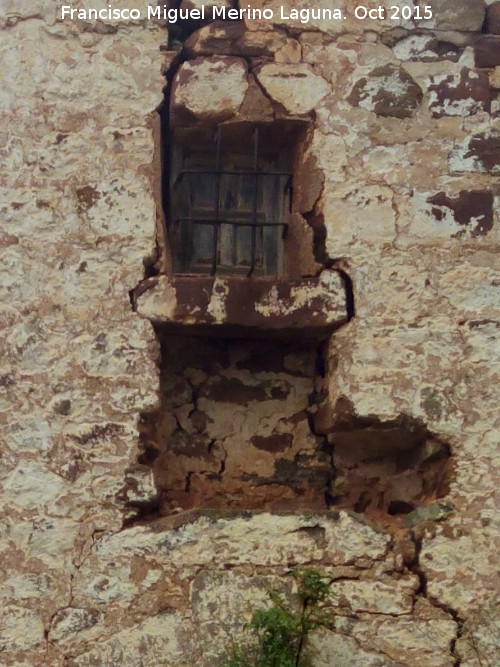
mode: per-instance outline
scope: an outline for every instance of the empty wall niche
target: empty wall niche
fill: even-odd
[[[161,371],[161,409],[146,418],[142,462],[152,466],[159,491],[162,514],[181,508],[214,508],[287,510],[327,508],[325,498],[331,478],[331,457],[325,440],[314,435],[310,427],[310,411],[315,401],[314,382],[318,369],[318,346],[263,340],[163,336],[159,331],[162,352]]]

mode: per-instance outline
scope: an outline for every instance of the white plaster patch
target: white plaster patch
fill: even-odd
[[[229,292],[229,286],[226,280],[216,277],[214,280],[207,309],[208,314],[214,318],[216,324],[219,324],[225,321],[227,316],[226,305],[226,299]]]
[[[345,311],[344,288],[340,275],[333,271],[323,271],[316,285],[310,286],[306,284],[291,288],[290,295],[287,299],[281,299],[276,285],[272,286],[270,290],[255,305],[256,311],[266,317],[275,316],[288,316],[305,307],[312,306],[315,299],[321,299],[323,303],[323,310],[337,320],[339,308]]]

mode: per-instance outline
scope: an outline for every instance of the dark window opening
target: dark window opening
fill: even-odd
[[[173,134],[170,158],[170,225],[169,234],[174,256],[174,269],[176,273],[192,273],[257,276],[277,276],[283,272],[283,243],[287,232],[291,201],[293,142],[288,131],[278,138],[274,125],[245,124],[221,125],[208,135],[207,131],[196,128],[178,129]]]

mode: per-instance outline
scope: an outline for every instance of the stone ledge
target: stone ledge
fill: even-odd
[[[347,296],[343,279],[337,271],[325,270],[319,276],[292,281],[253,278],[197,276],[160,276],[147,279],[135,290],[134,297],[135,307],[138,313],[160,327],[164,333],[191,335],[261,336],[281,338],[294,337],[321,338],[348,321]]]

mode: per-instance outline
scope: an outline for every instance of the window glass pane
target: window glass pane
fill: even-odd
[[[191,203],[193,210],[199,213],[192,217],[198,217],[203,216],[203,212],[209,212],[214,214],[209,217],[215,216],[216,188],[216,179],[215,175],[207,174],[190,174],[189,178],[191,186]]]
[[[263,260],[264,270],[266,274],[276,274],[279,260],[279,255],[283,230],[282,226],[271,226],[262,228],[263,234],[263,241],[264,255]]]
[[[251,236],[252,232],[250,227],[238,227],[236,230],[236,266],[242,266],[249,267],[251,262]]]
[[[234,266],[234,254],[233,250],[234,246],[234,227],[231,225],[223,224],[220,226],[219,249],[219,262],[222,266],[229,267]]]
[[[248,176],[241,176],[239,184],[239,205],[240,209],[248,211],[251,215],[253,211],[255,191],[255,177],[246,175]]]
[[[192,260],[192,264],[204,264],[211,265],[212,261],[214,229],[214,225],[209,225],[193,224],[193,241],[192,245],[193,249]]]
[[[252,228],[248,227],[239,227],[237,231],[237,264],[250,267],[251,263]],[[262,228],[255,228],[255,261],[254,268],[262,268]]]
[[[251,265],[252,247],[252,228],[244,225],[228,225],[222,224],[220,234],[220,265],[227,267],[240,267],[249,268]],[[256,228],[255,257],[255,267],[259,269],[263,265],[262,242],[262,228]]]

